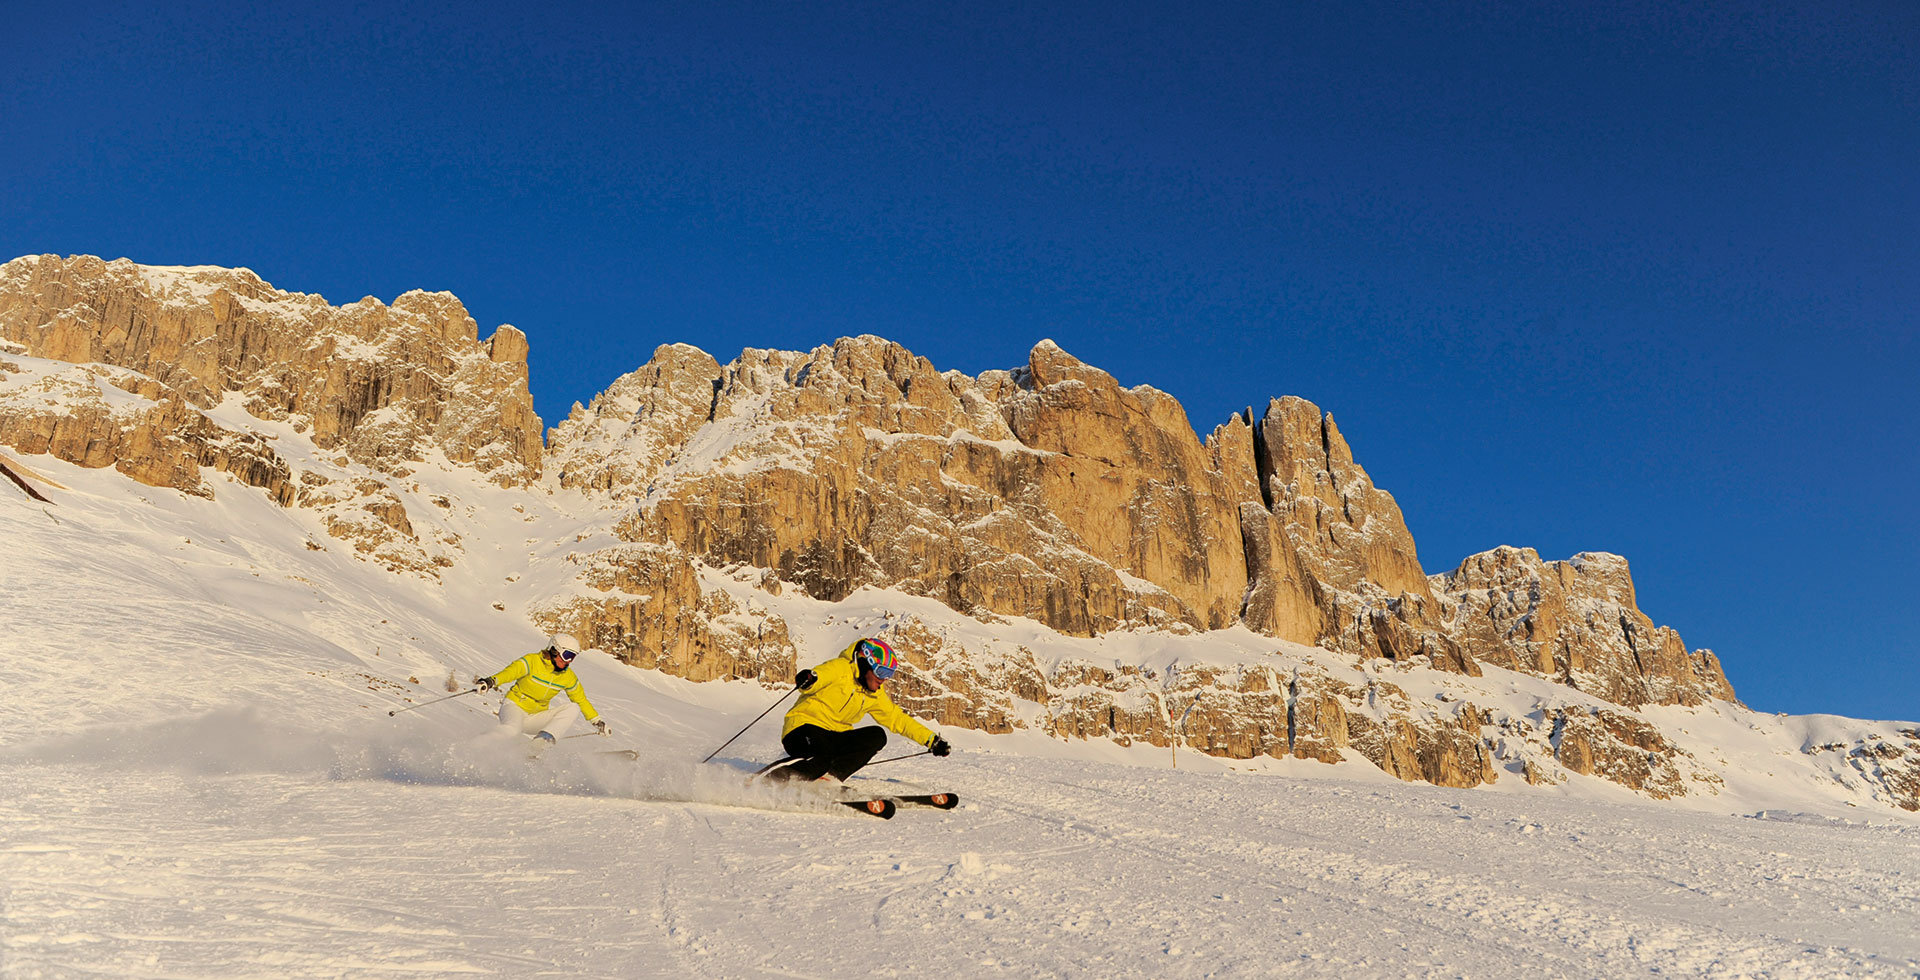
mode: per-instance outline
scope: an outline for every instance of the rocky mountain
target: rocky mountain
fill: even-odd
[[[626,661],[696,680],[750,676],[783,683],[801,658],[787,621],[869,589],[900,600],[887,629],[914,668],[895,683],[901,703],[946,725],[1148,743],[1232,757],[1363,758],[1400,778],[1469,787],[1510,776],[1542,784],[1595,775],[1657,798],[1720,791],[1709,745],[1688,739],[1665,708],[1744,714],[1718,659],[1640,613],[1626,560],[1597,552],[1546,562],[1530,549],[1499,547],[1427,576],[1394,497],[1374,485],[1331,416],[1293,396],[1232,416],[1201,438],[1176,400],[1148,386],[1128,388],[1045,340],[1016,368],[967,377],[874,336],[845,338],[807,352],[748,350],[726,364],[689,345],[668,345],[544,435],[526,389],[527,338],[507,325],[484,341],[456,298],[420,292],[341,305],[274,289],[247,270],[157,267],[40,255],[0,265],[0,445],[91,467],[113,466],[137,482],[212,497],[220,472],[316,519],[326,534],[399,575],[460,576],[464,543],[445,515],[463,504],[433,476],[451,466],[512,492],[563,501],[578,518],[566,547],[532,554],[519,609],[544,628],[570,628]],[[1867,797],[1920,809],[1920,730],[1879,728],[1805,751],[1835,754]],[[1182,650],[1233,650],[1161,663],[1088,654],[1081,643],[980,643],[950,620],[1028,624],[1061,638],[1181,638]]]
[[[483,343],[464,307],[448,293],[409,292],[388,305],[370,297],[336,308],[317,296],[278,291],[247,269],[151,267],[84,256],[62,259],[51,255],[19,258],[0,267],[0,341],[12,350],[59,364],[0,391],[0,444],[93,467],[110,465],[141,483],[211,496],[203,471],[227,472],[282,502],[326,512],[331,532],[393,568],[428,572],[448,560],[422,547],[392,486],[430,457],[470,466],[502,486],[529,486],[541,473],[541,427],[526,386],[528,342],[519,330],[504,325]],[[370,471],[350,478],[312,466],[295,473],[266,433],[279,425],[304,438],[342,468]]]

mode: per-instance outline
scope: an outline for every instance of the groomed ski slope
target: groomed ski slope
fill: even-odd
[[[9,704],[0,725],[0,977],[791,977],[1920,976],[1920,821],[1800,794],[1785,808],[1724,797],[1707,808],[1646,802],[1582,781],[1555,792],[1503,785],[1471,792],[1400,783],[1367,767],[1265,760],[1252,772],[1183,752],[1174,771],[1164,750],[952,731],[956,755],[875,768],[869,786],[951,788],[967,801],[955,812],[905,808],[894,820],[792,809],[795,798],[744,785],[739,774],[776,755],[772,717],[704,768],[695,762],[781,693],[749,684],[691,684],[587,654],[577,668],[616,734],[566,740],[538,760],[484,739],[496,700],[476,694],[390,718],[386,711],[445,694],[447,677],[495,670],[539,639],[515,616],[492,613],[484,581],[502,582],[524,558],[468,532],[469,576],[437,586],[379,572],[339,552],[306,550],[300,516],[225,485],[213,504],[35,459],[72,490],[55,508],[0,496],[0,676]]]

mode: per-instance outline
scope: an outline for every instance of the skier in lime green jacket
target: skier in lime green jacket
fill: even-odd
[[[476,686],[482,691],[501,687],[505,692],[499,715],[501,731],[533,736],[551,744],[570,727],[576,715],[590,723],[604,736],[610,729],[587,697],[578,676],[569,668],[581,648],[572,634],[556,633],[551,636],[547,647],[518,659],[493,675],[476,678]],[[551,707],[552,699],[564,693],[578,710]]]
[[[793,760],[768,773],[774,779],[814,780],[829,775],[842,781],[869,762],[884,747],[889,729],[925,746],[936,756],[946,756],[951,750],[946,740],[904,713],[881,687],[898,669],[898,657],[884,641],[863,638],[848,647],[838,657],[797,674],[794,682],[803,695],[785,717],[782,744]],[[852,727],[869,715],[881,726]]]

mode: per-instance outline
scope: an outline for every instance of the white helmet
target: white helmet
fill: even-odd
[[[569,661],[579,654],[581,647],[576,637],[569,633],[559,632],[550,635],[548,648],[558,654],[562,655]]]

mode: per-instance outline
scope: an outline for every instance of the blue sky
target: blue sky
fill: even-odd
[[[1647,613],[1721,655],[1743,700],[1762,709],[1917,719],[1920,396],[1920,8],[1907,1],[1799,3],[898,4],[469,5],[439,13],[379,4],[81,3],[12,7],[0,56],[0,253],[88,253],[158,264],[247,265],[276,285],[342,302],[424,288],[456,292],[487,331],[508,321],[530,334],[535,404],[550,424],[667,342],[688,341],[726,360],[743,347],[809,348],[847,334],[876,333],[967,373],[1016,365],[1045,336],[1129,384],[1148,383],[1177,395],[1201,431],[1273,395],[1298,394],[1334,413],[1368,471],[1400,501],[1429,572],[1504,542],[1559,558],[1594,549],[1628,556]]]

